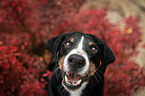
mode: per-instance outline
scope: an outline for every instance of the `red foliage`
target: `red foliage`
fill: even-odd
[[[38,77],[39,77],[40,68],[34,68],[33,63],[29,63],[32,65],[27,66],[27,68],[25,67],[24,62],[21,61],[17,58],[20,58],[22,54],[21,53],[17,53],[17,47],[13,46],[12,47],[1,45],[0,46],[0,92],[1,96],[15,96],[17,95],[22,96],[26,95],[33,96],[35,93],[36,95],[34,96],[38,96],[45,95],[48,93],[43,89],[45,86],[46,82],[43,83],[39,81]],[[28,63],[33,59],[31,56],[31,60],[28,60],[27,63]],[[37,61],[33,60],[34,63],[37,63],[35,62]]]
[[[47,95],[47,90],[45,90],[45,86],[48,82],[39,76],[41,76],[50,78],[51,72],[47,71],[43,74],[49,61],[50,57],[49,53],[46,48],[46,43],[48,39],[60,34],[74,30],[81,31],[85,33],[89,33],[95,35],[106,42],[110,47],[113,51],[116,57],[116,61],[108,67],[106,74],[105,87],[105,96],[113,96],[111,95],[124,96],[122,95],[130,96],[130,93],[136,91],[145,86],[145,73],[143,73],[143,69],[141,68],[132,61],[130,61],[131,57],[137,54],[136,48],[141,40],[141,31],[139,26],[139,22],[138,18],[130,17],[124,19],[125,26],[124,29],[120,29],[115,25],[111,24],[106,17],[108,11],[103,9],[99,9],[91,10],[92,9],[84,10],[79,12],[79,9],[86,0],[38,0],[1,0],[0,3],[0,94],[3,96],[42,96]],[[75,16],[77,12],[79,15]]]
[[[1,0],[0,3],[0,44],[4,43],[2,44],[4,45],[0,45],[0,95],[5,96],[47,96],[47,90],[44,90],[48,82],[47,82],[42,78],[40,78],[41,74],[45,78],[47,75],[50,79],[51,73],[52,72],[47,71],[46,70],[47,65],[49,61],[50,57],[46,48],[46,43],[48,39],[60,34],[64,32],[68,29],[66,28],[61,26],[67,25],[67,20],[68,22],[78,10],[85,0],[74,1],[62,0],[8,0]],[[47,73],[42,74],[45,70],[46,72]]]

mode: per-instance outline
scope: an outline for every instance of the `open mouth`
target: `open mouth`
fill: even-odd
[[[81,87],[81,86],[84,82],[88,80],[89,74],[89,73],[85,76],[81,76],[78,74],[74,72],[64,72],[64,76],[63,83],[67,88],[73,90]]]

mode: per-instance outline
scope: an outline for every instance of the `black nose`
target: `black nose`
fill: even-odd
[[[71,67],[76,68],[83,68],[81,67],[85,66],[85,61],[84,57],[81,56],[76,54],[71,55],[68,59],[68,63]]]

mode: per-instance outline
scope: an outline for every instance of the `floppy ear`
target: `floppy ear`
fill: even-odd
[[[102,53],[101,59],[102,63],[100,67],[99,66],[99,70],[103,73],[105,73],[105,72],[107,65],[115,61],[115,57],[113,53],[106,43],[95,36],[88,34],[92,37],[93,37],[94,40],[97,45],[98,43],[101,47],[101,52],[102,50],[101,54]]]
[[[101,40],[103,46],[102,59],[101,57],[102,63],[99,69],[102,73],[105,73],[106,68],[108,64],[113,63],[115,61],[115,57],[113,53],[106,43]]]
[[[47,44],[48,50],[52,53],[52,57],[48,66],[48,70],[52,71],[57,65],[58,61],[57,63],[57,53],[59,49],[59,47],[61,43],[64,38],[67,38],[77,32],[72,32],[70,33],[66,33],[53,38],[49,40],[48,40]]]

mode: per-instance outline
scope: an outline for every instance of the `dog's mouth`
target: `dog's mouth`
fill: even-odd
[[[66,85],[64,86],[68,88],[66,89],[74,90],[80,88],[83,83],[86,82],[87,82],[87,81],[89,77],[89,74],[91,73],[86,74],[88,75],[82,76],[81,76],[75,72],[64,72],[63,84]]]

